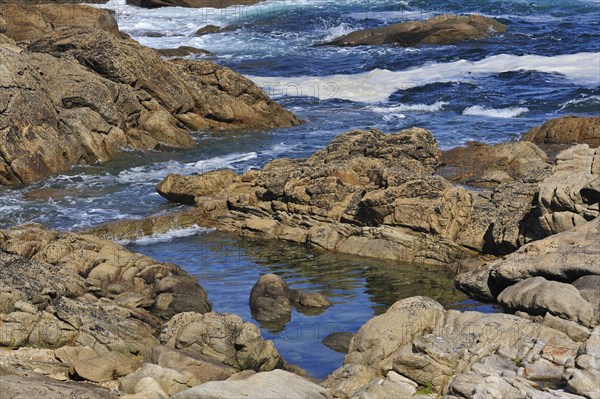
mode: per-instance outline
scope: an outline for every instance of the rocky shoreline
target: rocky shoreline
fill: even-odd
[[[86,398],[339,398],[600,398],[600,118],[562,117],[526,132],[521,141],[491,145],[476,143],[442,152],[430,131],[416,127],[389,134],[374,130],[354,130],[341,134],[325,148],[304,159],[276,159],[260,169],[237,174],[228,169],[187,176],[170,174],[156,187],[159,195],[188,207],[177,212],[109,224],[78,232],[58,232],[33,223],[0,229],[0,385],[3,397]],[[0,184],[15,185],[43,179],[75,165],[107,160],[124,146],[154,150],[195,145],[191,131],[202,129],[262,129],[291,126],[302,122],[247,79],[228,69],[206,61],[168,60],[120,32],[111,13],[82,5],[28,5],[0,1]],[[505,313],[448,310],[425,295],[401,299],[357,330],[327,337],[328,345],[347,353],[343,365],[320,382],[309,377],[304,370],[285,361],[271,341],[263,339],[260,328],[236,315],[211,311],[210,295],[181,267],[129,251],[110,239],[128,239],[193,225],[212,227],[250,237],[284,240],[353,255],[444,267],[458,271],[454,285],[472,298],[501,306]],[[278,276],[269,273],[258,280],[247,300],[255,319],[277,330],[294,307],[320,311],[332,303],[320,294],[292,289]],[[442,17],[442,26],[421,28],[440,32],[455,25]],[[134,2],[151,7],[175,4],[163,0]]]

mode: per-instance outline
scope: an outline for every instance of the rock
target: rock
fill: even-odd
[[[221,27],[214,25],[210,25],[210,24],[198,29],[194,34],[194,36],[205,36],[203,35],[218,33],[232,31],[233,31],[239,28],[238,27],[234,25],[227,26],[223,27]]]
[[[124,399],[166,399],[170,397],[163,389],[159,382],[155,379],[151,377],[146,377],[139,380],[132,389],[136,394],[132,394],[123,396]]]
[[[252,288],[249,302],[251,311],[254,318],[260,322],[264,322],[273,327],[277,325],[282,325],[290,319],[291,309],[291,305],[297,306],[303,308],[325,308],[330,306],[332,303],[319,293],[313,292],[306,292],[290,289],[285,281],[280,277],[274,274],[267,274],[261,276]]]
[[[441,177],[433,174],[437,162],[437,144],[428,130],[413,128],[389,135],[376,131],[351,131],[339,136],[325,148],[304,160],[275,160],[259,171],[250,171],[234,178],[230,184],[223,185],[222,173],[188,176],[170,175],[159,184],[158,191],[164,197],[188,204],[195,203],[201,225],[215,227],[228,231],[238,231],[244,236],[282,239],[345,253],[395,260],[433,264],[446,264],[471,255],[475,252],[459,245],[462,230],[472,210],[472,197],[463,188],[454,187]]]
[[[162,59],[158,53],[119,33],[110,34],[82,18],[86,26],[44,31],[25,50],[10,43],[0,45],[0,61],[5,67],[2,72],[2,82],[9,84],[0,100],[0,129],[5,137],[0,146],[0,184],[9,185],[32,182],[66,170],[72,165],[100,162],[110,159],[124,147],[159,149],[167,147],[190,147],[195,145],[187,129],[230,129],[267,128],[296,125],[302,122],[273,101],[253,83],[230,70],[208,62],[184,61],[175,64]],[[68,14],[61,8],[71,6],[56,6],[61,16]]]
[[[348,353],[349,348],[352,337],[353,338],[354,334],[350,332],[335,332],[330,334],[324,338],[321,342],[326,346],[335,351],[343,353]]]
[[[55,4],[39,4],[43,3],[53,3],[49,1],[32,2],[34,4],[21,3],[17,1],[2,4],[2,17],[5,22],[4,30],[0,25],[0,32],[16,41],[33,41],[52,31],[68,27],[83,27],[100,30],[111,35],[118,36],[119,32],[116,20],[109,11],[93,7],[77,4],[67,5]],[[72,1],[76,3],[82,3],[85,1]]]
[[[437,172],[448,180],[459,183],[479,187],[494,187],[502,183],[544,174],[546,170],[550,168],[546,154],[533,143],[521,142],[511,142],[493,145],[471,142],[465,147],[458,147],[442,152]]]
[[[236,369],[219,362],[213,358],[199,353],[183,353],[177,350],[163,346],[155,346],[151,351],[150,360],[155,364],[164,368],[176,370],[184,375],[192,374],[193,378],[198,384],[213,381],[225,380],[235,373]]]
[[[193,354],[198,353],[212,358],[224,364],[239,370],[268,371],[283,365],[283,361],[272,342],[263,340],[259,329],[251,323],[243,323],[240,317],[235,315],[218,313],[209,313],[203,314],[187,312],[175,315],[163,328],[160,338],[161,343],[168,347],[181,350],[185,353]]]
[[[589,148],[586,144],[574,146],[557,154],[556,164],[553,168],[552,174],[541,182],[539,188],[540,225],[548,235],[565,231],[585,222],[597,218],[600,214],[600,150]]]
[[[404,397],[425,393],[454,398],[503,397],[543,397],[543,390],[535,381],[542,379],[549,384],[564,385],[566,381],[563,370],[574,362],[580,344],[569,339],[565,334],[517,316],[502,314],[483,314],[471,311],[446,311],[434,301],[421,296],[398,301],[384,314],[376,317],[363,325],[353,340],[351,349],[343,367],[333,372],[323,383],[337,398]],[[557,397],[568,397],[567,393],[556,390]],[[369,348],[361,345],[367,342],[377,343]]]
[[[120,380],[119,389],[130,394],[139,393],[148,390],[148,385],[141,382],[145,379],[150,378],[155,381],[163,392],[170,396],[196,385],[199,383],[191,373],[187,372],[181,373],[176,370],[162,367],[154,364],[145,363],[135,372],[126,376]]]
[[[188,46],[181,46],[177,48],[167,49],[157,49],[156,51],[161,55],[165,57],[184,57],[194,55],[208,55],[212,53],[209,51]]]
[[[598,324],[598,322],[594,315],[594,309],[591,304],[581,297],[577,289],[569,284],[553,281],[548,281],[542,276],[525,279],[505,289],[497,298],[499,303],[512,310],[520,310],[535,315],[543,315],[547,312],[564,319],[574,321],[589,327]]]
[[[587,144],[593,148],[600,146],[600,117],[565,116],[549,120],[539,127],[533,128],[523,135],[521,140],[547,144]]]
[[[600,218],[581,225],[572,230],[551,236],[525,245],[515,252],[497,261],[485,263],[477,269],[460,275],[455,278],[455,283],[459,289],[468,294],[477,294],[478,298],[493,301],[507,287],[520,281],[539,276],[552,280],[567,283],[571,283],[583,276],[592,275],[600,275],[600,265],[597,260],[600,254],[597,243],[600,239]]]
[[[228,169],[209,171],[201,175],[183,176],[176,174],[171,174],[157,185],[157,192],[164,197],[172,201],[182,203],[189,205],[194,205],[196,197],[215,195],[237,180],[236,173]]]
[[[351,341],[348,354],[345,360],[345,364],[361,364],[372,367],[376,372],[386,372],[390,370],[393,356],[399,348],[411,342],[414,336],[433,331],[440,327],[443,322],[444,311],[443,307],[433,300],[425,297],[413,297],[396,302],[383,314],[375,317],[363,325],[355,335]]]
[[[457,16],[445,14],[422,21],[413,21],[400,23],[384,27],[353,32],[326,43],[328,45],[348,46],[393,44],[406,47],[424,44],[450,44],[464,41],[481,39],[495,32],[500,33],[506,31],[506,26],[493,19],[479,15]]]
[[[575,368],[565,369],[565,376],[567,380],[568,386],[571,391],[584,396],[590,399],[596,399],[600,398],[600,392],[598,384],[600,380],[600,327],[596,327],[587,341],[580,349],[577,357],[575,361]]]
[[[171,6],[197,8],[211,7],[212,8],[224,8],[232,6],[240,6],[258,3],[261,0],[126,0],[127,4],[148,8],[153,8]]]
[[[267,274],[260,277],[253,287],[251,291],[249,303],[253,318],[260,322],[272,322],[281,319],[289,320],[291,311],[290,293],[290,289],[282,278],[274,274]]]
[[[79,360],[74,363],[73,368],[74,372],[80,377],[89,381],[96,382],[102,382],[111,381],[135,372],[141,366],[143,361],[142,357],[136,357],[128,356],[118,352],[110,352],[95,358],[83,360]]]
[[[110,389],[91,384],[64,382],[58,381],[50,378],[31,375],[26,376],[4,375],[0,375],[0,385],[2,388],[2,399],[33,398],[62,399],[66,397],[76,399],[116,399],[121,396]]]
[[[231,381],[212,382],[206,383],[182,392],[174,396],[173,399],[197,399],[201,398],[220,399],[239,399],[251,397],[272,398],[322,399],[327,398],[325,389],[306,379],[297,375],[281,370],[275,370],[268,372],[264,372],[258,373],[243,380]]]

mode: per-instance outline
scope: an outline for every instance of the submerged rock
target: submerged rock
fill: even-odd
[[[566,116],[549,120],[542,125],[531,129],[521,137],[521,141],[528,141],[536,143],[551,144],[587,144],[593,148],[600,146],[600,117],[590,117]]]
[[[445,14],[422,21],[412,21],[395,24],[384,27],[353,32],[323,44],[329,45],[350,46],[392,44],[407,47],[425,44],[450,44],[459,42],[484,38],[492,34],[506,31],[506,26],[493,19],[479,15],[457,16]]]
[[[322,341],[321,341],[324,345],[337,352],[348,353],[349,348],[354,334],[350,332],[335,332],[325,337]]]

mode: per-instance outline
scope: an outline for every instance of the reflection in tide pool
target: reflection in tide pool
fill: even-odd
[[[293,309],[290,321],[282,326],[262,326],[263,337],[274,341],[277,348],[287,361],[302,367],[315,377],[321,378],[342,365],[344,355],[327,348],[320,341],[329,334],[338,331],[356,332],[364,323],[375,315],[382,313],[397,300],[416,295],[427,295],[437,300],[447,308],[477,308],[482,311],[494,311],[491,307],[466,300],[465,296],[454,288],[451,277],[445,269],[431,266],[401,264],[310,249],[303,245],[274,241],[262,241],[250,239],[241,239],[234,235],[214,232],[160,242],[145,242],[129,244],[128,248],[163,261],[168,261],[177,264],[196,277],[206,291],[215,311],[239,314],[245,321],[253,321],[248,304],[251,289],[261,274],[275,273],[281,276],[292,288],[317,291],[329,298],[333,305],[320,314],[303,314]]]

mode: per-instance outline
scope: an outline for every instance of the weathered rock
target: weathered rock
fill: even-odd
[[[406,397],[425,391],[424,387],[434,394],[452,398],[525,397],[546,397],[536,381],[542,380],[551,385],[563,385],[567,382],[562,370],[573,364],[580,344],[569,339],[565,334],[517,316],[501,314],[483,314],[476,312],[445,311],[434,301],[420,297],[398,301],[384,314],[373,319],[365,324],[353,340],[355,354],[351,351],[345,360],[345,365],[331,374],[322,384],[337,398]],[[358,342],[379,342],[369,349],[357,347]],[[569,397],[567,392],[554,390],[557,397]],[[384,320],[387,327],[380,329]]]
[[[121,379],[119,387],[124,392],[131,394],[140,393],[147,389],[146,385],[140,387],[140,382],[147,378],[151,378],[155,380],[159,386],[167,395],[171,396],[177,393],[199,384],[199,383],[191,373],[187,372],[181,373],[177,370],[166,368],[153,364],[145,363],[135,372]]]
[[[20,2],[6,2],[0,5],[0,9],[5,26],[3,30],[0,25],[0,32],[16,41],[30,41],[35,40],[52,31],[68,27],[83,27],[101,30],[109,34],[118,36],[119,32],[116,20],[110,12],[98,8],[77,4],[68,5],[60,4],[54,4],[50,1]],[[76,3],[83,3],[82,0]]]
[[[549,234],[554,234],[565,231],[598,217],[600,213],[600,150],[589,148],[587,144],[572,147],[559,153],[551,175],[541,182],[539,188],[540,226]]]
[[[471,211],[472,197],[464,189],[452,186],[443,178],[433,175],[437,160],[437,145],[430,132],[416,127],[393,134],[386,135],[378,131],[351,131],[339,136],[324,149],[303,160],[276,159],[259,171],[250,171],[234,178],[230,185],[225,182],[231,178],[223,172],[190,176],[171,175],[158,185],[160,195],[188,204],[194,201],[201,216],[197,219],[203,225],[231,231],[240,231],[242,235],[281,239],[309,244],[320,248],[353,254],[394,260],[436,264],[447,264],[474,252],[456,243]]]
[[[599,323],[594,315],[594,309],[591,304],[581,297],[577,289],[569,284],[553,281],[548,281],[542,276],[525,279],[505,289],[498,297],[498,302],[509,309],[525,311],[530,314],[543,316],[547,312],[564,319],[574,321],[586,326],[590,327]]]
[[[135,357],[122,354],[118,352],[110,352],[95,358],[80,360],[74,363],[73,368],[74,372],[80,377],[86,380],[94,382],[102,382],[111,381],[135,372],[142,364],[143,358],[139,356]]]
[[[141,7],[152,8],[171,6],[197,8],[211,7],[209,8],[224,8],[232,6],[240,6],[249,5],[257,3],[262,0],[127,0],[125,3]]]
[[[445,14],[422,21],[413,21],[400,23],[384,27],[353,32],[326,43],[328,45],[349,46],[393,44],[406,47],[424,44],[450,44],[464,41],[481,39],[488,36],[494,32],[506,32],[506,26],[491,18],[478,15],[460,16],[449,15]]]
[[[269,372],[261,372],[242,380],[214,382],[206,383],[182,392],[172,397],[175,399],[198,399],[202,398],[219,399],[239,399],[251,397],[270,398],[311,399],[323,399],[327,398],[325,389],[306,379],[297,375],[281,370],[274,370]]]
[[[437,172],[448,180],[478,187],[494,187],[500,184],[524,178],[530,179],[538,175],[542,175],[550,167],[546,154],[533,143],[521,142],[511,142],[492,145],[473,142],[464,147],[458,147],[442,152]]]
[[[58,381],[54,379],[32,375],[25,376],[7,375],[0,375],[0,387],[2,387],[2,397],[7,399],[30,398],[61,399],[66,397],[76,399],[116,399],[120,397],[118,393],[106,388],[91,384],[64,382]]]
[[[306,292],[290,289],[285,281],[280,277],[274,274],[267,274],[261,276],[252,288],[249,303],[252,314],[255,319],[260,322],[267,322],[269,326],[275,327],[277,324],[281,327],[290,319],[291,305],[306,308],[325,308],[330,306],[332,303],[319,293],[313,292]]]
[[[600,377],[600,327],[596,327],[587,341],[580,349],[576,359],[574,367],[565,369],[565,375],[570,390],[587,398],[592,399],[596,399],[600,398],[600,389],[599,385]]]
[[[69,6],[47,5],[65,20],[63,29],[52,30],[64,22],[59,18],[37,35],[26,51],[9,42],[0,45],[0,61],[4,67],[0,73],[3,94],[0,98],[0,152],[0,185],[27,183],[67,170],[71,165],[106,161],[126,146],[144,149],[159,149],[167,147],[190,147],[195,144],[187,129],[214,129],[266,128],[296,125],[301,121],[273,101],[253,83],[230,70],[207,62],[185,61],[175,64],[162,59],[155,50],[142,46],[114,28],[98,26],[82,17],[82,27],[68,27],[73,18],[67,18]],[[42,5],[43,16],[51,15]],[[94,8],[84,7],[93,11],[105,13]]]
[[[547,121],[543,125],[533,128],[523,135],[521,140],[547,144],[587,144],[593,148],[600,146],[600,117],[590,117],[566,116]]]
[[[334,332],[326,337],[321,341],[324,345],[335,351],[343,353],[348,353],[349,347],[354,334],[350,332]]]
[[[462,274],[456,277],[455,282],[458,288],[470,295],[485,300],[494,300],[505,288],[522,280],[538,276],[548,279],[567,283],[571,283],[581,277],[589,275],[600,275],[600,264],[596,261],[600,255],[597,243],[600,238],[600,218],[579,226],[572,230],[551,236],[542,240],[533,242],[528,244],[501,260],[485,263],[476,270]]]
[[[181,46],[177,48],[167,49],[157,49],[156,51],[161,55],[165,57],[184,57],[194,55],[208,55],[212,53],[209,51],[188,46]]]
[[[161,343],[168,347],[178,349],[190,354],[199,353],[217,360],[222,363],[238,370],[268,371],[283,365],[283,361],[272,342],[263,340],[259,329],[253,323],[243,323],[239,316],[219,313],[209,313],[203,314],[187,312],[175,315],[163,328],[160,338]]]

